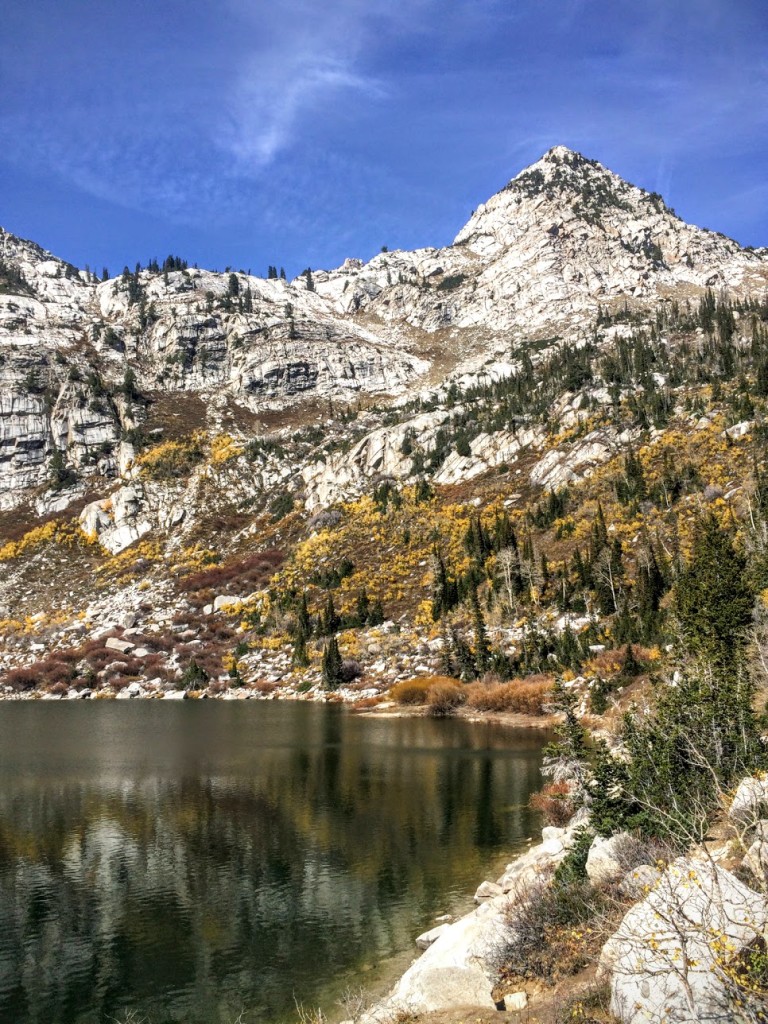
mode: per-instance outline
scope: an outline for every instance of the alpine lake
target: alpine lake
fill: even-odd
[[[442,915],[468,912],[478,882],[497,875],[541,825],[527,803],[538,787],[546,734],[462,719],[360,717],[338,706],[297,702],[34,701],[0,703],[0,1020],[6,1024],[104,1024],[132,1020],[155,1024],[281,1024],[297,1020],[296,1004],[321,1007],[331,1020],[343,1014],[337,1003],[346,988],[383,993],[415,956],[414,938]]]

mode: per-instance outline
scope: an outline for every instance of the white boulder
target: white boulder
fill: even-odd
[[[133,643],[115,637],[111,637],[106,640],[105,645],[107,649],[116,651],[123,654],[126,654],[134,650],[135,646]]]
[[[449,925],[448,923],[442,923],[423,933],[418,936],[415,941],[417,947],[423,950],[427,949],[432,943],[436,941]]]
[[[644,900],[630,909],[616,932],[603,947],[597,977],[611,977],[611,1012],[624,1024],[661,1024],[665,1022],[730,1022],[734,1017],[719,970],[720,956],[735,954],[754,940],[768,924],[768,905],[765,899],[708,859],[680,858],[670,866]]]
[[[479,903],[492,897],[503,894],[503,888],[497,883],[489,881],[483,881],[476,891],[474,898],[474,903]]]
[[[617,881],[626,873],[626,867],[622,862],[622,848],[630,837],[625,833],[619,833],[607,838],[596,836],[590,847],[586,862],[586,873],[591,883],[597,885]]]
[[[754,777],[749,777],[742,780],[737,789],[729,810],[729,815],[732,819],[742,821],[761,817],[761,808],[768,807],[768,778]]]

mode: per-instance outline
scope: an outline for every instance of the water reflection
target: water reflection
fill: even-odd
[[[538,787],[542,738],[462,721],[362,719],[333,708],[299,704],[126,704],[1,704],[0,722],[0,1020],[25,1024],[95,1024],[137,1010],[152,1021],[229,1022],[244,1008],[247,1022],[291,1020],[294,994],[307,1005],[331,998],[329,985],[405,948],[435,914],[456,907],[492,864],[532,832],[535,823],[526,807],[530,791]]]

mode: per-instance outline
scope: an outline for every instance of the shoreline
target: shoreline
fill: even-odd
[[[474,723],[489,723],[511,728],[553,731],[563,720],[561,713],[537,715],[516,712],[478,711],[460,707],[446,715],[435,716],[428,714],[427,705],[399,704],[385,699],[377,706],[358,706],[366,698],[350,692],[341,694],[336,691],[307,691],[303,693],[292,691],[265,694],[255,689],[245,687],[230,689],[219,694],[206,691],[169,691],[132,693],[95,690],[57,694],[39,690],[31,690],[14,693],[0,693],[0,703],[30,702],[129,701],[177,702],[182,700],[224,702],[243,701],[328,704],[339,706],[360,717],[373,718],[446,718]]]
[[[406,1010],[414,1023],[427,1014],[457,1011],[491,1012],[494,1016],[501,1010],[528,1011],[528,992],[524,989],[506,995],[499,1004],[494,997],[493,960],[500,938],[505,932],[507,915],[514,902],[516,892],[525,891],[541,874],[552,870],[562,861],[574,842],[574,834],[582,822],[575,820],[565,828],[544,827],[538,843],[532,835],[526,842],[527,848],[513,856],[496,882],[484,879],[475,890],[473,909],[452,921],[437,925],[413,939],[414,945],[423,950],[394,982],[387,993],[370,1004],[359,1019],[342,1024],[376,1024],[395,1019]]]

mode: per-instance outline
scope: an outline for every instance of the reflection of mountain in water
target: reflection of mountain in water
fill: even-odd
[[[10,779],[0,798],[0,1020],[61,1022],[96,1022],[131,1007],[159,1020],[214,1021],[232,1019],[243,1006],[256,1018],[275,1020],[293,1007],[293,993],[310,1002],[329,979],[407,947],[421,927],[479,880],[492,861],[533,830],[526,799],[539,782],[541,739],[461,722],[362,720],[330,708],[271,704],[245,707],[219,704],[195,708],[10,705],[0,726],[0,766]],[[26,727],[35,729],[34,755],[25,744]]]

